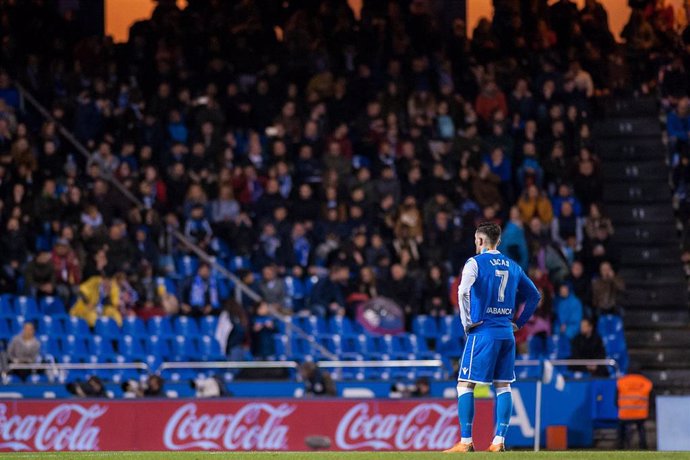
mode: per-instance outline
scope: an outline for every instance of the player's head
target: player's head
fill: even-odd
[[[475,239],[476,253],[479,254],[487,250],[492,250],[496,248],[500,242],[501,233],[501,229],[499,225],[492,222],[484,222],[479,224],[475,233]]]

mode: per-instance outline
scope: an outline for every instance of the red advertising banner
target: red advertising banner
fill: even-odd
[[[114,451],[135,450],[150,451],[214,450],[243,451],[254,450],[291,451],[310,450],[316,443],[333,450],[444,450],[459,441],[456,402],[452,400],[268,400],[263,401],[223,399],[219,400],[160,400],[114,401],[92,400],[70,401],[0,401],[0,451]],[[490,444],[494,406],[490,400],[478,400],[474,433],[475,442],[479,447]]]

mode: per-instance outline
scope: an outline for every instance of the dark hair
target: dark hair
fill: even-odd
[[[491,222],[483,222],[478,225],[476,232],[486,235],[489,244],[493,245],[497,244],[500,238],[501,234],[501,229],[499,225],[495,223]]]

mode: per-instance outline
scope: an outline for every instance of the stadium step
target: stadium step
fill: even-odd
[[[678,304],[681,306],[687,306],[688,300],[688,296],[687,287],[682,285],[669,286],[657,288],[640,288],[635,285],[632,285],[627,288],[625,297],[622,301],[627,306],[639,306],[670,305]]]
[[[624,325],[627,330],[632,331],[651,329],[676,328],[682,328],[687,326],[690,321],[690,315],[687,308],[683,309],[671,310],[643,309],[634,311],[625,311],[624,321]]]
[[[651,182],[658,183],[668,180],[669,174],[668,168],[664,162],[657,159],[650,161],[613,161],[607,162],[602,165],[602,173],[607,182],[626,182],[638,185]]]
[[[662,241],[664,245],[670,242],[675,243],[677,236],[677,232],[674,226],[666,224],[656,225],[658,224],[646,224],[648,225],[629,226],[625,226],[615,229],[615,233],[612,239],[612,244],[617,245],[637,244],[656,245]]]
[[[690,370],[684,369],[670,369],[666,370],[655,370],[643,371],[642,373],[646,376],[653,382],[655,391],[658,395],[660,391],[663,393],[670,391],[678,390],[686,394],[690,391]]]
[[[650,137],[660,139],[661,135],[661,125],[658,117],[643,117],[641,118],[618,118],[600,121],[594,125],[594,132],[596,137],[601,139],[614,138],[623,140],[628,139],[634,140],[639,137]]]
[[[607,207],[607,211],[614,224],[630,224],[655,223],[668,224],[673,227],[675,226],[675,219],[673,210],[671,204],[652,205],[648,204],[630,205],[614,205]]]
[[[621,263],[625,265],[635,266],[650,265],[666,265],[671,261],[675,262],[679,257],[680,249],[678,245],[674,244],[660,247],[625,245],[618,246],[622,253],[621,258]]]
[[[598,139],[595,143],[597,154],[606,161],[621,161],[630,160],[634,161],[655,160],[663,159],[667,156],[665,147],[659,138],[644,138],[642,139],[636,139],[634,143],[618,140],[620,139]]]
[[[671,203],[671,191],[669,187],[659,187],[659,184],[642,182],[628,183],[609,182],[607,181],[604,186],[603,193],[603,200],[609,203]]]
[[[651,350],[645,347],[641,349],[629,349],[629,355],[630,359],[635,362],[643,369],[686,369],[690,367],[690,354],[686,350],[670,349],[667,348]]]
[[[603,112],[608,119],[635,117],[652,117],[657,115],[659,104],[655,98],[651,97],[645,97],[641,98],[617,99],[610,98],[600,101],[603,106]]]
[[[690,347],[690,331],[686,327],[681,329],[662,329],[628,332],[626,338],[627,343],[630,348],[686,348]]]

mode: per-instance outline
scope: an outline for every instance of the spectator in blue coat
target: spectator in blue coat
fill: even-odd
[[[259,359],[265,359],[275,354],[275,345],[273,341],[273,336],[276,331],[274,319],[270,312],[269,305],[263,301],[256,304],[252,318],[252,352],[253,356]]]
[[[510,210],[510,219],[506,225],[501,236],[501,241],[498,249],[505,254],[514,260],[527,272],[529,264],[529,255],[522,218],[518,207],[514,206]]]
[[[684,97],[678,101],[676,109],[668,114],[667,119],[667,128],[670,139],[675,145],[679,142],[688,143],[690,130],[690,99]]]
[[[345,285],[349,278],[349,271],[348,267],[340,265],[334,265],[330,268],[328,276],[319,280],[313,287],[310,298],[310,305],[311,313],[320,317],[329,316],[337,314],[344,314],[345,304]]]
[[[558,293],[555,299],[555,308],[556,318],[554,323],[555,329],[560,334],[566,336],[568,340],[572,340],[579,332],[580,328],[580,323],[583,316],[583,309],[581,301],[572,293],[568,284],[564,283],[559,286]]]

